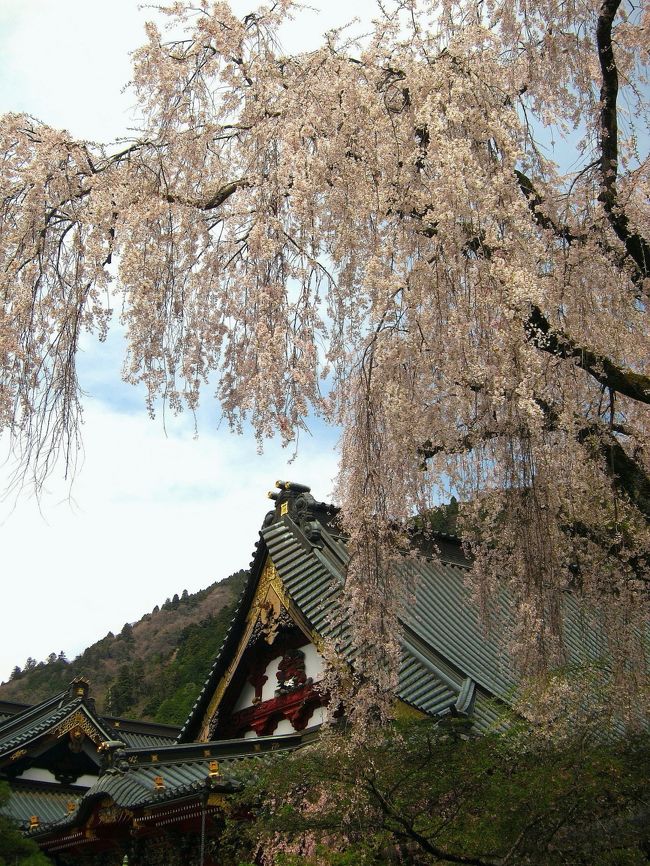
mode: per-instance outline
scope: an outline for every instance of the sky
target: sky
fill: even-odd
[[[148,419],[143,393],[120,381],[122,342],[117,328],[104,346],[88,340],[79,360],[80,385],[87,395],[84,403],[83,456],[72,483],[55,472],[38,500],[30,488],[0,499],[0,623],[0,680],[7,680],[15,664],[22,667],[29,655],[39,660],[62,649],[70,660],[109,631],[115,632],[183,589],[193,592],[248,566],[261,523],[271,504],[266,495],[278,478],[308,483],[317,499],[329,499],[337,466],[337,433],[315,420],[309,436],[301,436],[297,456],[271,441],[260,456],[252,435],[235,436],[219,420],[219,405],[207,403],[201,411],[198,438],[191,417]],[[77,137],[106,142],[126,133],[133,120],[131,95],[124,88],[130,77],[129,52],[143,42],[143,24],[153,13],[131,0],[0,0],[0,112],[24,111]],[[283,35],[286,50],[306,50],[317,45],[321,32],[349,21],[352,5],[342,0],[322,0],[323,12],[307,11]],[[354,14],[369,20],[374,6],[372,0],[356,0]],[[0,459],[0,491],[6,489],[12,467]],[[237,0],[234,10],[246,14],[256,3]]]

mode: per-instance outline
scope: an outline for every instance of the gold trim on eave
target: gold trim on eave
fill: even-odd
[[[78,729],[88,736],[93,743],[99,744],[104,738],[84,713],[77,711],[61,723],[54,731],[55,737],[61,737],[67,733],[72,731]]]
[[[21,757],[27,754],[27,749],[23,748],[21,748],[11,754],[9,760],[11,761],[15,761],[19,759]]]
[[[309,640],[315,643],[317,638],[304,617],[292,602],[280,576],[271,558],[267,556],[246,620],[246,625],[233,658],[218,683],[204,715],[198,741],[208,741],[210,723],[238,667],[251,635],[258,621],[268,626],[267,643],[272,644],[275,637],[273,623],[279,615],[282,608],[287,610],[292,619]]]

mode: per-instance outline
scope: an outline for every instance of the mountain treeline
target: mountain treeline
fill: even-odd
[[[145,719],[166,724],[178,725],[183,723],[203,684],[227,630],[246,576],[244,570],[193,594],[184,590],[132,624],[126,623],[117,635],[110,632],[70,662],[64,652],[52,653],[42,662],[29,657],[22,668],[16,665],[9,681],[0,685],[0,700],[35,704],[64,689],[75,676],[83,676],[89,679],[99,712],[111,715]]]

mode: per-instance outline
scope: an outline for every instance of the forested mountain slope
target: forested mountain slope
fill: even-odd
[[[28,659],[23,670],[16,666],[9,681],[0,685],[0,700],[34,704],[63,689],[76,676],[82,675],[89,679],[99,712],[119,716],[147,719],[169,724],[182,724],[205,679],[227,629],[246,573],[241,571],[194,594],[183,591],[132,624],[126,623],[117,636],[110,632],[70,662],[64,655],[53,653],[44,662]]]

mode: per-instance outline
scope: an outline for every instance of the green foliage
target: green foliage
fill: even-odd
[[[240,770],[244,787],[238,809],[255,817],[244,829],[241,821],[230,821],[223,844],[227,864],[254,858],[260,845],[278,866],[346,866],[350,864],[427,864],[457,862],[486,866],[501,864],[529,864],[533,866],[639,866],[648,862],[650,843],[647,796],[647,768],[650,764],[650,745],[646,736],[613,743],[598,742],[580,732],[560,745],[541,740],[537,734],[521,727],[479,738],[467,735],[462,724],[457,728],[453,722],[443,725],[428,721],[404,724],[375,734],[362,743],[351,743],[344,733],[332,732],[320,743],[271,762],[261,774],[254,762]]]
[[[24,837],[8,818],[0,814],[0,866],[51,866],[51,861],[40,852],[35,842]],[[8,785],[0,780],[0,811],[8,801],[10,794]]]
[[[164,699],[158,707],[155,713],[155,721],[164,724],[176,725],[180,724],[186,720],[200,690],[201,686],[193,682],[189,682],[179,686],[170,697]]]
[[[149,706],[153,708],[153,716],[155,721],[166,724],[183,724],[208,674],[215,657],[222,643],[233,616],[238,592],[234,601],[222,609],[215,615],[187,626],[181,634],[177,652],[168,666],[157,693]],[[240,576],[237,589],[241,588],[244,576]],[[161,697],[159,704],[155,706],[156,697]]]
[[[412,522],[413,529],[417,532],[426,533],[439,533],[453,535],[457,534],[457,526],[459,510],[459,503],[453,495],[449,503],[437,506],[415,517]]]
[[[112,715],[123,715],[133,704],[136,698],[138,686],[138,682],[135,676],[131,665],[125,664],[120,667],[117,679],[111,686],[107,700],[107,708]]]

